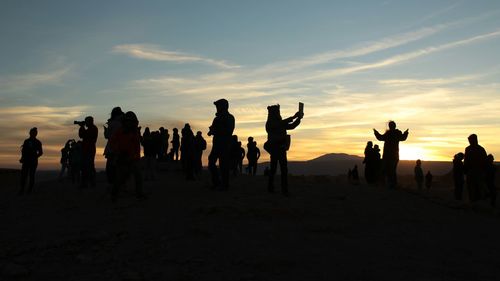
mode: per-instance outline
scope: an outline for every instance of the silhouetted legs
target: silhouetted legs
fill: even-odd
[[[146,180],[148,179],[155,180],[156,178],[157,161],[154,155],[149,155],[144,157],[145,162],[144,165],[145,174],[144,176]]]
[[[106,163],[105,171],[106,171],[107,180],[109,184],[113,184],[116,177],[116,173],[115,156],[112,154],[110,153],[106,155],[107,160]]]
[[[201,174],[202,168],[202,153],[197,152],[195,156],[194,170],[194,174],[197,175]]]
[[[384,159],[385,165],[385,170],[387,181],[388,188],[393,189],[397,188],[397,171],[396,173],[398,161],[397,159]]]
[[[249,175],[250,174],[255,176],[257,171],[257,161],[255,160],[249,160],[248,167],[249,171]]]
[[[80,183],[81,179],[81,167],[78,165],[72,165],[70,168],[71,175],[71,179],[73,184],[78,183]],[[113,167],[115,167],[114,165]],[[114,172],[113,174],[115,174]]]
[[[173,148],[174,156],[174,160],[177,161],[179,160],[179,147],[175,147]]]
[[[29,181],[28,192],[30,192],[33,190],[35,178],[35,175],[37,167],[37,163],[23,163],[21,173],[21,190],[20,188],[19,194],[23,194],[26,183],[27,178],[29,177]]]
[[[483,177],[484,177],[482,173],[477,171],[468,171],[467,174],[467,187],[469,195],[469,199],[471,202],[475,202],[481,198],[481,191],[483,187]]]
[[[229,150],[226,146],[225,150],[222,146],[214,145],[208,159],[209,162],[208,165],[212,178],[212,183],[214,188],[220,185],[222,189],[227,189],[229,185],[229,180],[230,160]],[[218,160],[221,172],[221,177],[219,177],[219,172],[216,164]]]
[[[415,181],[417,182],[417,187],[419,191],[421,191],[423,187],[423,182],[424,181],[420,180]]]
[[[488,190],[488,194],[490,198],[490,202],[493,207],[496,205],[496,201],[497,193],[496,188],[494,182],[488,182],[487,184]]]
[[[118,162],[117,166],[116,178],[112,190],[112,200],[115,201],[121,188],[124,186],[130,175],[134,176],[135,185],[136,197],[139,198],[143,197],[142,183],[142,174],[140,165],[140,161],[131,161],[133,162],[119,163]]]
[[[456,200],[462,200],[463,190],[464,185],[464,181],[462,177],[462,179],[456,179],[455,177],[454,182],[454,187],[455,185],[454,194]]]
[[[94,162],[95,154],[83,154],[82,165],[82,182],[81,186],[83,187],[87,187],[89,183],[93,188],[96,184],[96,175],[95,166]]]
[[[67,163],[63,163],[62,165],[61,163],[61,169],[59,175],[59,180],[62,180],[65,172],[68,171],[69,174],[69,165]]]
[[[282,193],[286,195],[288,194],[288,180],[287,176],[288,172],[287,165],[287,155],[285,150],[277,150],[270,154],[271,161],[270,166],[271,166],[269,175],[268,188],[268,192],[274,192],[274,177],[276,173],[277,169],[278,162],[279,162],[281,175],[281,185]]]

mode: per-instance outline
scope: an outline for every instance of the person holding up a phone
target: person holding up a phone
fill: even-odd
[[[288,175],[287,162],[287,150],[289,149],[291,140],[290,135],[287,135],[287,130],[293,130],[299,125],[304,115],[303,110],[303,104],[299,103],[299,111],[289,118],[283,119],[280,114],[280,106],[276,105],[268,106],[268,118],[266,124],[266,130],[268,134],[268,139],[263,148],[270,154],[271,162],[271,167],[268,180],[268,191],[273,194],[274,190],[274,177],[276,173],[278,161],[280,165],[281,177],[281,186],[283,195],[287,196],[289,195],[287,173]]]

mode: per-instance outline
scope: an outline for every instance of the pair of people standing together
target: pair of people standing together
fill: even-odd
[[[208,164],[212,177],[213,188],[227,189],[229,185],[230,153],[231,140],[235,125],[235,121],[234,116],[229,113],[229,102],[223,98],[214,102],[217,112],[212,124],[209,128],[208,136],[213,136],[213,143],[212,150],[208,158],[209,162]],[[268,116],[266,124],[266,130],[268,134],[268,140],[264,145],[265,150],[270,153],[271,159],[271,168],[268,180],[268,192],[274,192],[274,178],[279,162],[281,173],[281,185],[283,194],[288,196],[287,165],[287,156],[286,152],[289,148],[290,144],[290,137],[285,131],[295,129],[299,124],[304,115],[300,111],[288,118],[283,119],[280,114],[280,109],[279,105],[268,106]],[[216,164],[219,160],[220,174]]]

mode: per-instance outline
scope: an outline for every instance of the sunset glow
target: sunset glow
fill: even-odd
[[[58,167],[59,152],[67,139],[77,138],[77,128],[72,122],[93,115],[100,130],[98,144],[101,153],[105,144],[102,128],[114,106],[135,111],[143,127],[149,126],[153,129],[181,127],[186,123],[206,134],[215,112],[212,102],[223,97],[230,101],[230,112],[236,117],[236,132],[245,145],[248,136],[253,136],[261,148],[266,139],[265,124],[268,105],[280,103],[283,117],[294,115],[299,102],[305,102],[305,119],[292,134],[292,148],[289,153],[289,160],[308,160],[326,153],[339,152],[362,156],[367,140],[384,146],[373,137],[373,127],[383,133],[389,120],[395,120],[400,130],[411,129],[408,140],[400,144],[400,159],[448,160],[467,146],[467,136],[475,132],[488,153],[500,155],[498,110],[500,106],[500,2],[414,1],[361,1],[357,3],[333,1],[249,1],[206,1],[191,2],[149,1],[143,4],[135,1],[68,3],[64,1],[42,1],[25,6],[10,0],[0,10],[0,31],[2,38],[0,49],[0,119],[0,167],[19,167],[19,147],[33,125],[39,127],[39,138],[44,144],[45,154],[40,161],[40,168]],[[98,167],[103,168],[104,159],[99,152],[96,160]],[[261,160],[269,159],[266,152]]]

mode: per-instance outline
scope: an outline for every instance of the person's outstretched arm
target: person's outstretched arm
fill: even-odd
[[[285,125],[286,130],[292,130],[294,129],[300,124],[301,120],[301,116],[299,112],[298,111],[295,115],[285,119],[284,122],[286,122]]]
[[[401,136],[400,141],[405,141],[407,138],[409,134],[409,129],[407,129]]]
[[[378,138],[376,139],[380,141],[384,141],[386,140],[385,135],[385,134],[383,135],[379,133],[376,129],[373,129],[375,137]]]

